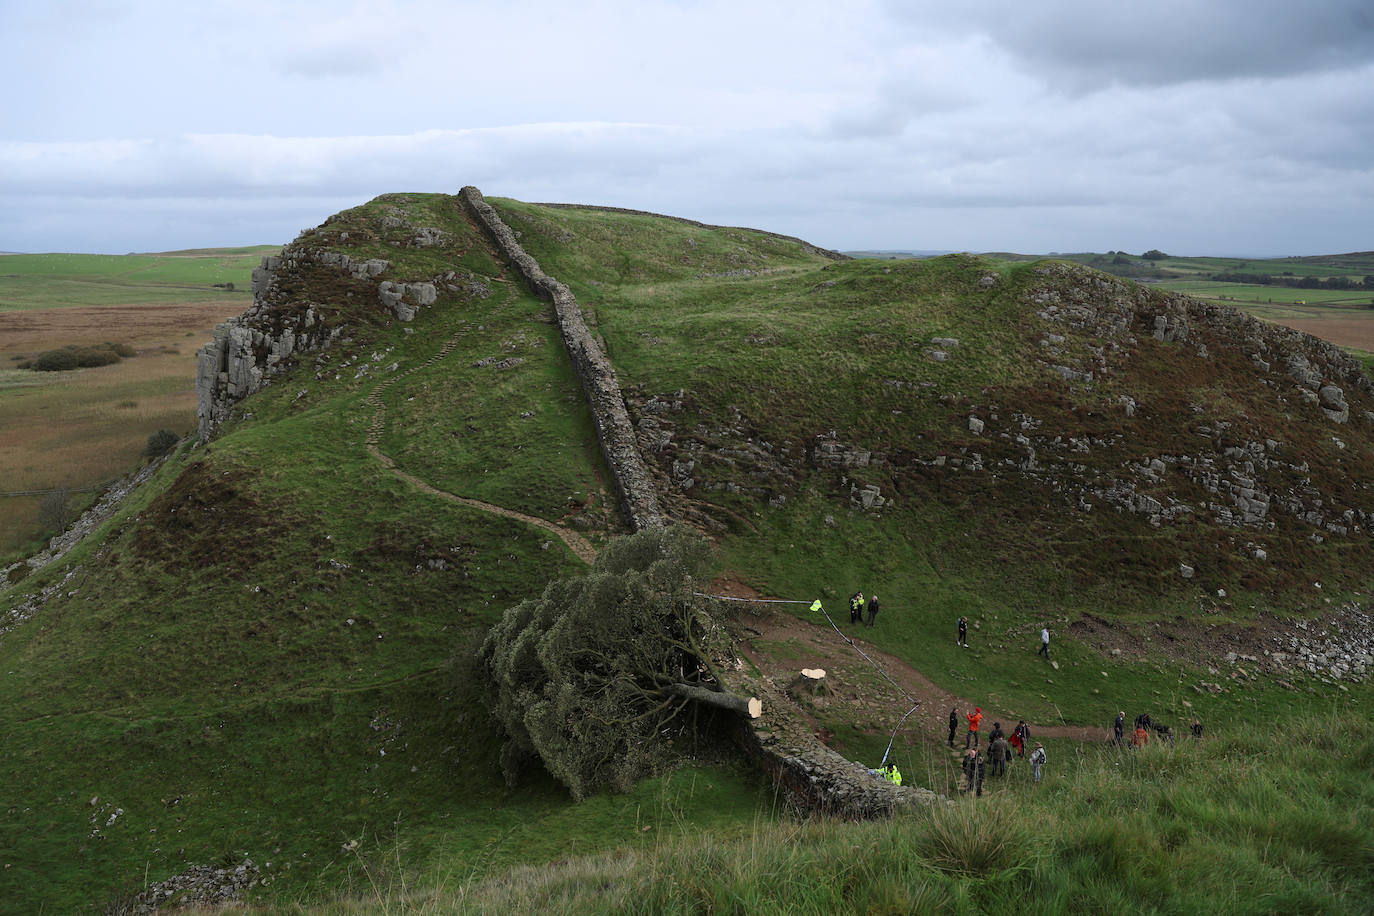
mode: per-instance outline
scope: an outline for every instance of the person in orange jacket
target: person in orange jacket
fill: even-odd
[[[970,747],[978,747],[978,735],[981,722],[983,715],[980,707],[975,707],[974,712],[966,715],[968,722],[968,731],[965,744],[966,749]]]

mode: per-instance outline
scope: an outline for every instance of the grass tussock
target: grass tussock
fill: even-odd
[[[303,914],[541,912],[679,914],[784,912],[800,914],[990,912],[1015,899],[1018,912],[1347,912],[1360,909],[1374,887],[1374,829],[1368,818],[1374,791],[1350,766],[1367,756],[1372,741],[1347,719],[1334,715],[1296,716],[1279,741],[1268,735],[1225,735],[1213,741],[1125,752],[1094,749],[1065,784],[1047,783],[1023,794],[967,799],[880,823],[793,822],[759,818],[748,836],[736,839],[694,833],[604,853],[515,868],[483,880],[415,881],[403,892],[394,873],[387,885],[318,905],[297,901],[288,912]]]

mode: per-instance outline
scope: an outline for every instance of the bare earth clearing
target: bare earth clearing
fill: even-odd
[[[1341,318],[1291,319],[1277,320],[1276,323],[1304,332],[1331,342],[1339,346],[1357,349],[1368,352],[1374,352],[1374,313],[1368,318]]]

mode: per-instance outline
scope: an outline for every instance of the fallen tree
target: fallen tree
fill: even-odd
[[[650,528],[609,544],[586,575],[552,582],[540,597],[510,608],[482,645],[479,656],[488,679],[488,706],[507,733],[500,761],[508,782],[514,783],[525,766],[536,759],[579,800],[603,786],[624,789],[654,770],[665,755],[664,735],[669,725],[694,706],[721,709],[750,718],[760,715],[759,700],[728,693],[717,669],[734,658],[727,631],[707,612],[707,601],[694,595],[709,560],[709,546],[700,536],[682,527]]]

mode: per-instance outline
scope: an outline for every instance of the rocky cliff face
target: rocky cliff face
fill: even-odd
[[[436,303],[440,284],[452,285],[459,277],[453,271],[436,278],[409,282],[383,278],[392,268],[391,262],[381,258],[355,259],[346,254],[296,242],[283,248],[280,255],[265,257],[253,273],[254,304],[247,312],[217,326],[212,340],[197,353],[197,382],[199,433],[202,442],[208,440],[241,400],[257,391],[295,363],[298,354],[319,350],[346,333],[339,303],[351,300],[364,305],[372,319],[412,321],[420,308]],[[439,230],[427,229],[421,239],[432,239]]]

